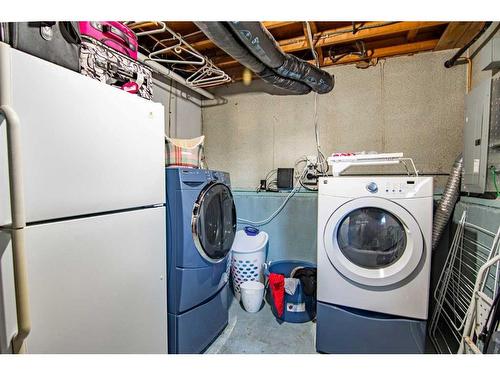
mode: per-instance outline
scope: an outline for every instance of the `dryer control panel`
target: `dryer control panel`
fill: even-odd
[[[413,180],[406,180],[408,181],[392,183],[394,182],[386,182],[386,183],[384,187],[384,192],[387,193],[397,194],[401,193],[405,193],[407,192],[415,189],[415,181]]]
[[[405,177],[371,176],[356,177],[352,176],[342,176],[340,177],[328,177],[320,179],[319,188],[319,194],[329,195],[343,197],[352,197],[371,196],[391,198],[402,198],[425,197],[433,195],[433,185],[432,177],[413,177],[409,176]]]
[[[385,185],[381,186],[380,189],[383,189],[382,192],[395,194],[404,193],[412,189],[414,185],[414,181],[409,180],[406,182],[398,182],[394,183],[392,182],[386,182]],[[377,183],[372,181],[366,185],[366,190],[370,193],[374,194],[379,192],[379,187]],[[406,186],[410,184],[410,187]]]

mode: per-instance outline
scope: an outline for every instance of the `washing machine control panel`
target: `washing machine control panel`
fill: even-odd
[[[193,168],[181,168],[181,181],[184,183],[192,183],[196,182],[200,183],[207,182],[218,182],[223,183],[229,186],[230,184],[230,177],[227,172],[207,170],[203,169]]]
[[[225,184],[228,185],[230,184],[230,180],[229,175],[227,172],[218,171],[204,170],[205,175],[207,181],[220,182]]]

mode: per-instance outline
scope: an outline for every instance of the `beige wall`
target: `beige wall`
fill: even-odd
[[[321,145],[325,154],[342,151],[404,152],[406,156],[414,158],[417,168],[424,173],[448,173],[456,156],[462,150],[462,134],[464,114],[465,70],[464,65],[445,70],[443,62],[452,55],[454,51],[436,52],[389,59],[380,62],[377,66],[365,70],[357,69],[353,65],[330,68],[330,72],[335,74],[336,86],[329,94],[318,96],[319,119]],[[269,170],[279,167],[293,167],[295,161],[303,154],[314,155],[313,94],[302,96],[274,96],[262,93],[245,93],[227,97],[228,104],[202,109],[203,132],[206,136],[206,154],[210,168],[225,170],[231,173],[233,187],[254,188]],[[441,186],[446,177],[437,180]]]
[[[165,135],[176,138],[193,138],[201,135],[202,122],[201,115],[201,101],[199,95],[184,87],[174,81],[170,81],[162,76],[155,76],[153,82],[153,101],[163,104],[165,112]]]

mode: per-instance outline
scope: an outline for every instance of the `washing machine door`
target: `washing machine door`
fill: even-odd
[[[236,231],[236,211],[232,194],[228,186],[222,183],[210,183],[203,189],[194,205],[192,219],[192,229],[193,239],[196,247],[201,256],[206,260],[212,263],[217,263],[225,259],[230,250],[234,240]]]
[[[345,277],[359,284],[370,286],[387,286],[401,282],[410,276],[419,265],[424,253],[422,234],[418,224],[412,215],[400,205],[387,199],[372,197],[364,197],[349,201],[334,211],[327,222],[324,233],[324,245],[329,259],[335,268]]]

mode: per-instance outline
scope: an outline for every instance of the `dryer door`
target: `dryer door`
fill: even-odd
[[[197,249],[201,256],[206,260],[212,263],[223,261],[230,250],[234,240],[236,231],[236,211],[232,194],[228,186],[221,183],[211,183],[204,188],[194,205],[192,219],[192,229],[193,239]]]
[[[387,286],[403,281],[413,273],[418,266],[424,254],[422,233],[416,221],[410,213],[401,206],[394,202],[383,198],[365,197],[352,200],[346,203],[333,212],[328,221],[324,231],[324,244],[328,257],[335,268],[345,277],[357,283],[369,286]]]

